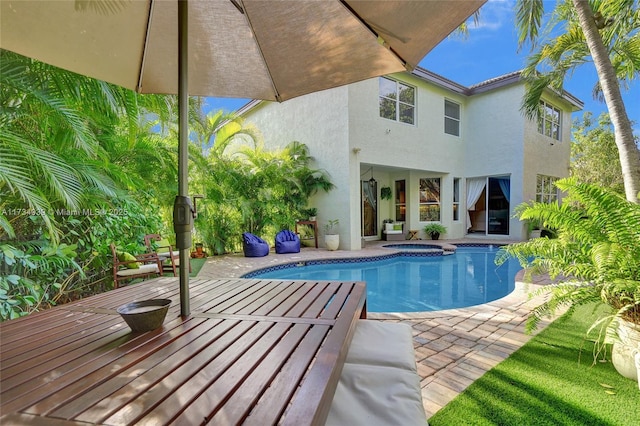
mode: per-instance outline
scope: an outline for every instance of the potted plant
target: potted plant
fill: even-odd
[[[315,247],[315,239],[314,230],[311,226],[307,225],[300,225],[298,228],[299,237],[302,245],[306,247]]]
[[[530,239],[539,238],[541,237],[541,227],[539,222],[535,220],[530,220],[532,221],[527,221],[527,225],[529,237]]]
[[[440,235],[445,233],[447,232],[447,228],[441,224],[439,223],[430,223],[426,225],[425,225],[423,229],[424,233],[429,236],[433,240],[438,240]]]
[[[329,221],[324,225],[325,235],[325,245],[328,250],[337,250],[339,246],[339,235],[338,231],[339,221],[338,219],[334,219]]]
[[[557,308],[567,306],[570,313],[579,305],[598,302],[606,304],[609,308],[608,313],[594,323],[588,333],[604,328],[606,333],[599,332],[596,341],[600,350],[607,343],[613,343],[612,360],[615,367],[624,376],[637,380],[637,372],[632,354],[640,348],[640,205],[629,202],[620,195],[596,185],[578,183],[575,179],[567,178],[556,182],[556,186],[568,194],[562,205],[532,202],[518,207],[520,219],[542,223],[557,238],[541,238],[504,246],[496,257],[496,263],[501,264],[510,256],[517,257],[526,270],[525,279],[535,273],[547,273],[559,283],[539,290],[537,294],[549,293],[547,300],[532,311],[527,323],[528,331],[534,330],[541,318],[555,313]]]
[[[317,217],[317,208],[313,207],[306,209],[306,212],[308,216],[308,220],[311,221],[316,221]]]
[[[381,199],[386,200],[387,200],[391,199],[392,193],[391,188],[387,186],[385,186],[381,188],[381,192],[380,195]]]

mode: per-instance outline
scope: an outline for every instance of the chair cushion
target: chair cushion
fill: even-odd
[[[369,320],[358,320],[352,341],[346,358],[346,362],[399,368],[417,373],[412,336],[412,330],[409,325],[400,323],[392,323]]]
[[[326,423],[324,424],[337,426],[354,425],[380,426],[397,425],[407,426],[420,425],[428,425],[422,402],[419,378],[416,373],[397,368],[346,363],[343,368]]]
[[[117,271],[117,276],[131,276],[143,274],[157,273],[159,272],[157,264],[147,264],[143,265],[139,265],[139,268],[135,269],[124,269]]]
[[[118,260],[122,262],[125,261],[135,261],[137,260],[135,256],[127,252],[121,252],[119,253],[118,254]],[[137,263],[128,263],[124,265],[126,268],[131,269],[138,269],[140,268],[140,264],[136,262]]]
[[[165,238],[162,239],[157,241],[156,240],[157,252],[158,253],[168,253],[169,251],[170,242]]]
[[[370,320],[359,320],[352,340],[332,403],[326,425],[403,425],[428,425],[422,402],[420,379],[417,373],[412,337],[412,329],[408,324],[386,323]]]
[[[157,252],[159,257],[161,261],[168,260],[170,256],[171,257],[178,258],[180,254],[180,252],[178,251],[173,251],[171,252],[167,251],[165,252]]]

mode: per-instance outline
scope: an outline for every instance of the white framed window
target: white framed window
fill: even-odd
[[[455,221],[459,221],[459,216],[460,194],[460,178],[454,178],[453,183],[453,220]]]
[[[416,89],[413,87],[392,79],[385,77],[379,77],[379,105],[380,117],[404,123],[411,124],[415,124],[415,97]]]
[[[441,216],[440,211],[441,211],[440,182],[440,178],[421,178],[419,188],[420,186],[419,210],[420,216],[419,220],[422,222],[431,221],[440,221]]]
[[[454,102],[446,99],[444,101],[444,130],[446,134],[457,136],[460,136],[460,104]]]
[[[561,140],[561,113],[559,109],[550,104],[542,100],[540,102],[540,113],[538,119],[538,131],[542,134],[559,141]]]
[[[558,190],[554,183],[558,180],[558,178],[549,176],[541,175],[537,175],[536,198],[537,202],[547,203],[551,203],[555,202],[558,198]]]

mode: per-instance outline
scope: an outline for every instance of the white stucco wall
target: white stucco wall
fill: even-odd
[[[525,119],[520,111],[524,85],[519,83],[495,87],[485,92],[467,96],[431,83],[407,73],[390,76],[416,87],[416,107],[415,124],[406,124],[383,118],[379,115],[379,94],[377,78],[301,97],[282,103],[263,103],[244,115],[261,130],[267,147],[282,147],[295,140],[306,144],[317,161],[317,167],[326,169],[337,188],[328,194],[318,194],[311,202],[317,209],[320,227],[330,219],[340,219],[340,249],[353,250],[361,247],[360,181],[370,179],[370,166],[378,185],[378,236],[384,219],[396,217],[394,200],[380,200],[380,188],[387,185],[393,189],[396,180],[406,180],[407,212],[405,230],[421,230],[426,223],[419,220],[419,179],[427,177],[441,177],[441,223],[449,229],[444,238],[463,238],[467,233],[466,206],[466,178],[509,175],[511,183],[510,217],[516,205],[535,197],[536,174],[563,177],[568,174],[570,139],[570,103],[552,102],[565,110],[562,122],[563,142],[558,142],[538,133],[536,124]],[[444,134],[444,102],[446,98],[461,105],[460,137]],[[508,239],[526,239],[526,229],[518,219],[510,218]],[[453,178],[460,178],[460,192],[459,221],[453,221]]]
[[[441,195],[443,204],[441,221],[448,229],[447,238],[461,238],[464,230],[461,222],[453,223],[453,214],[450,207],[453,197],[453,177],[461,177],[464,173],[464,129],[461,129],[460,137],[444,134],[444,102],[445,98],[464,105],[466,97],[426,83],[420,79],[404,73],[389,77],[400,79],[416,88],[415,124],[402,123],[380,117],[378,79],[372,79],[358,83],[349,86],[349,139],[351,148],[360,148],[360,152],[352,157],[352,167],[360,169],[359,164],[374,165],[374,173],[377,165],[402,169],[393,173],[382,171],[379,167],[375,177],[379,183],[377,187],[388,186],[393,188],[396,180],[404,179],[406,183],[407,204],[410,208],[407,213],[405,229],[421,230],[426,223],[419,220],[419,179],[427,177],[441,177]],[[378,225],[386,218],[394,218],[394,200],[379,200]],[[358,186],[360,179],[359,174],[353,174],[352,185]],[[359,212],[359,199],[356,205]]]
[[[528,119],[524,124],[524,153],[526,160],[523,175],[523,184],[522,191],[524,200],[530,200],[535,199],[536,191],[536,181],[537,175],[546,175],[560,178],[569,176],[571,141],[571,128],[572,122],[570,105],[546,94],[545,100],[562,110],[561,129],[561,141],[555,140],[538,132],[537,123]]]
[[[294,141],[306,144],[315,160],[314,167],[327,170],[336,188],[329,193],[318,193],[312,201],[312,205],[318,208],[319,242],[323,246],[323,226],[329,220],[338,219],[340,223],[340,248],[351,249],[351,236],[350,230],[353,226],[350,210],[354,191],[359,196],[359,188],[351,186],[350,151],[348,141],[348,116],[347,87],[340,87],[278,103],[264,102],[244,115],[247,121],[254,124],[262,133],[266,148],[281,148]],[[359,235],[356,242],[360,245]],[[359,222],[354,225],[359,228]]]

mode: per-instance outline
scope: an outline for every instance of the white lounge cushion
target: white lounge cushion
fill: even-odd
[[[394,229],[395,226],[396,228],[398,224],[390,223],[385,223],[384,233],[387,234],[401,234],[403,233],[401,226],[400,227],[401,229]]]
[[[341,375],[326,423],[330,426],[385,426],[394,425],[403,426],[426,425],[427,421],[422,402],[419,378],[416,373],[393,367],[385,367],[346,363]]]
[[[422,396],[420,392],[420,380],[416,373],[398,368],[346,363],[343,368],[328,416],[325,424],[329,426],[377,426],[399,425],[403,426],[426,425],[427,420],[422,403]]]
[[[354,335],[345,362],[401,368],[413,372],[417,372],[414,351],[411,327],[407,324],[383,322],[371,320],[358,320]]]
[[[166,252],[159,252],[157,253],[159,258],[162,260],[168,259],[169,257],[169,253],[168,251]],[[179,257],[180,252],[178,251],[172,251],[171,253],[173,257]]]
[[[326,425],[345,426],[396,425],[407,426],[428,425],[422,402],[420,380],[417,371],[413,346],[411,327],[405,324],[381,322],[369,320],[359,320],[346,359],[327,420]]]
[[[122,269],[117,271],[117,276],[128,276],[144,274],[153,273],[157,273],[159,272],[157,264],[143,264],[145,265],[140,265],[140,267],[136,269]]]

